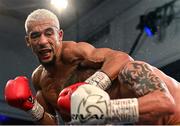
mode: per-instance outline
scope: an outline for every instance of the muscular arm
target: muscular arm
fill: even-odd
[[[40,86],[38,84],[40,83],[38,83],[41,71],[41,68],[40,67],[34,71],[32,75],[32,82],[37,93],[36,94],[36,98],[38,102],[42,105],[45,111],[43,118],[37,122],[38,124],[47,125],[56,125],[57,123],[57,119],[55,117],[55,112],[53,108],[46,102],[43,96]]]
[[[149,64],[143,62],[135,61],[137,62],[132,62],[127,64],[122,72],[119,76],[119,80],[124,84],[128,84],[128,87],[133,91],[134,91],[138,98],[139,105],[140,121],[148,122],[152,122],[157,121],[161,117],[165,115],[168,115],[173,113],[175,109],[175,105],[174,100],[169,91],[165,83],[164,84],[164,80],[160,79],[156,72],[155,72]]]
[[[114,80],[118,75],[119,71],[121,71],[125,64],[130,61],[133,61],[133,59],[129,56],[126,54],[122,52],[113,50],[108,48],[96,48],[89,44],[84,42],[80,42],[78,43],[74,43],[71,45],[71,49],[67,49],[66,52],[67,50],[66,54],[72,54],[74,55],[69,57],[74,57],[74,58],[76,61],[80,61],[82,66],[89,66],[87,67],[93,66],[91,67],[98,65],[102,65],[101,70],[109,76],[111,80]],[[70,59],[72,58],[68,58]]]

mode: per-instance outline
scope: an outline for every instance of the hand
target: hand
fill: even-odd
[[[106,124],[108,120],[107,121],[107,117],[110,117],[109,109],[110,105],[110,98],[108,94],[106,92],[99,88],[95,86],[91,85],[81,85],[83,86],[79,86],[76,91],[75,90],[71,97],[71,123],[76,124]]]
[[[77,83],[70,86],[62,90],[60,94],[58,99],[57,104],[60,109],[60,110],[64,110],[64,112],[60,111],[61,114],[63,119],[66,121],[70,121],[70,115],[73,120],[72,121],[74,121],[82,123],[86,123],[86,120],[88,123],[93,120],[94,121],[92,118],[98,118],[99,124],[105,121],[105,118],[104,113],[107,113],[107,105],[106,100],[109,102],[110,99],[108,94],[102,90],[97,87],[90,85],[89,85],[84,82],[80,83]],[[83,99],[89,96],[89,95],[95,93],[93,92],[102,94],[100,95],[94,95],[88,99],[87,100]],[[65,115],[69,115],[69,119],[67,119],[64,117],[64,113],[69,113]],[[79,115],[76,113],[79,113],[75,110],[78,110],[78,105],[81,104],[79,110],[80,111]],[[86,107],[90,108],[90,112],[87,112],[84,107]],[[84,119],[80,119],[81,115]],[[99,101],[101,102],[96,104],[95,103]],[[96,110],[96,113],[93,111]],[[88,107],[89,105],[92,107]],[[92,111],[92,115],[90,114]],[[83,104],[86,103],[88,104]],[[77,100],[76,98],[77,96]],[[86,101],[83,101],[84,100]],[[81,102],[83,103],[80,103]],[[86,106],[83,106],[84,105]],[[96,114],[93,114],[94,113]],[[91,121],[88,121],[89,120]]]
[[[14,107],[19,108],[32,114],[33,117],[38,120],[43,117],[44,111],[44,110],[42,106],[37,102],[35,98],[32,94],[30,89],[28,80],[27,78],[23,76],[18,76],[20,77],[17,77],[13,80],[9,80],[6,85],[5,87],[5,91],[4,95],[5,97],[5,101],[10,105]]]
[[[111,81],[109,77],[103,72],[98,71],[95,73],[83,82],[77,83],[70,86],[62,90],[60,94],[59,93],[59,97],[57,103],[59,107],[60,111],[60,113],[66,113],[70,113],[70,97],[73,91],[74,92],[77,88],[78,86],[86,84],[94,85],[104,90],[105,90],[111,85]],[[65,114],[61,114],[63,115]]]
[[[81,85],[87,84],[83,82],[79,82],[81,83],[77,83],[72,85],[65,88],[60,92],[59,97],[57,101],[57,105],[58,105],[60,111],[59,111],[64,121],[70,121],[71,117],[70,114],[71,98],[72,93]]]
[[[103,90],[95,86],[91,85],[81,85],[72,93],[71,98],[71,123],[74,124],[108,124],[110,121],[111,125],[112,123],[117,124],[129,124],[137,122],[139,118],[138,101],[136,98],[118,99],[110,100],[110,98],[108,94]]]

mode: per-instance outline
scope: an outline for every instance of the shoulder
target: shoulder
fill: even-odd
[[[92,45],[86,42],[79,42],[69,41],[65,41],[63,42],[62,55],[63,59],[67,61],[71,61],[74,60],[72,61],[83,58],[84,54],[88,51],[89,51],[93,49],[95,49]]]
[[[33,71],[32,76],[32,78],[37,78],[37,75],[39,78],[39,76],[42,72],[44,68],[42,65],[40,65]]]
[[[36,90],[40,89],[40,87],[39,83],[41,74],[44,68],[42,65],[40,65],[33,71],[32,76],[32,82]]]
[[[62,54],[65,55],[71,53],[76,49],[77,43],[78,42],[70,41],[63,41],[63,43]]]
[[[173,85],[178,86],[179,84],[179,82],[173,78],[169,76],[162,71],[155,67],[153,67],[154,72],[159,76],[159,79],[160,77],[163,81],[167,82],[165,83],[172,86]]]
[[[78,48],[76,47],[82,48],[80,47],[85,47],[94,48],[93,45],[92,45],[87,42],[82,42],[68,41],[63,41],[63,50],[66,50],[71,49],[72,50]],[[75,47],[77,48],[72,48]]]

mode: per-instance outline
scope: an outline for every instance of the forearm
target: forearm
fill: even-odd
[[[27,111],[31,116],[33,118],[34,122],[39,124],[46,125],[53,125],[57,124],[57,120],[55,116],[55,115],[48,113],[44,107],[35,99],[34,101],[34,105],[33,108]]]
[[[144,96],[138,98],[139,110],[139,121],[142,122],[154,122],[166,115],[168,116],[169,115],[173,114],[175,110],[175,106],[173,98],[172,99],[171,95],[164,93],[160,91],[155,91],[153,92],[148,94]]]
[[[105,58],[102,66],[101,69],[88,78],[87,78],[85,82],[87,82],[89,84],[94,85],[104,90],[108,89],[114,79],[117,78],[118,75],[121,70],[122,72],[122,70],[125,65],[126,64],[131,61],[133,60],[128,56],[128,55],[121,52],[119,54],[117,51],[109,50],[109,52],[106,50],[109,53],[106,53],[106,57]]]
[[[110,100],[109,110],[109,114],[108,117],[110,120],[110,122],[124,124],[132,123],[133,124],[155,124],[160,121],[164,119],[164,117],[166,117],[172,115],[174,112],[175,108],[171,103],[173,102],[163,99],[163,95],[157,94],[159,92],[155,92],[155,93],[151,95],[147,95],[139,98],[122,99],[118,99]]]
[[[39,119],[35,121],[36,123],[44,125],[57,125],[58,123],[58,121],[56,115],[57,114],[55,109],[47,103],[43,96],[42,91],[40,90],[38,90],[36,94],[36,98],[38,103],[39,103],[39,105],[43,107],[44,111],[42,118]],[[37,110],[39,110],[38,108]]]
[[[107,54],[104,60],[104,62],[101,68],[102,71],[108,75],[111,80],[115,80],[113,79],[117,78],[118,75],[121,70],[122,72],[122,70],[127,63],[133,61],[133,59],[128,55],[124,53],[116,51],[112,51],[112,52]]]

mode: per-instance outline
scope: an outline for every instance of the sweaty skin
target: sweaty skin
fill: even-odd
[[[77,43],[72,41],[62,41],[63,37],[63,31],[52,27],[51,22],[46,20],[46,22],[36,22],[32,23],[29,29],[29,33],[26,37],[27,44],[32,50],[39,60],[41,65],[37,67],[34,71],[32,75],[32,81],[37,92],[36,97],[39,103],[44,107],[46,111],[43,118],[38,122],[41,124],[57,124],[57,121],[55,117],[55,110],[59,111],[62,117],[66,121],[70,121],[70,116],[63,112],[63,110],[56,105],[57,100],[59,94],[62,89],[72,84],[85,81],[91,75],[98,70],[100,70],[107,74],[111,78],[112,84],[110,88],[106,90],[109,95],[111,99],[130,98],[138,97],[139,106],[140,120],[136,124],[175,124],[180,123],[180,101],[178,93],[180,89],[179,88],[179,83],[166,75],[156,68],[151,66],[148,64],[143,62],[135,61],[130,57],[126,54],[120,51],[112,50],[108,48],[96,48],[89,44],[84,42]]]
[[[70,51],[75,51],[74,49],[78,48],[72,46],[82,46],[83,44],[83,48],[84,50],[86,46],[89,46],[89,44],[84,43],[66,42],[63,43],[62,58],[64,58],[60,61],[64,61],[63,63],[58,65],[54,71],[50,72],[48,71],[41,65],[35,70],[32,76],[33,83],[37,91],[41,92],[41,97],[43,96],[46,102],[52,106],[52,108],[55,108],[62,112],[64,110],[60,110],[60,108],[58,108],[56,104],[58,96],[61,90],[66,87],[72,84],[79,82],[83,82],[94,73],[98,70],[102,69],[103,63],[102,64],[103,59],[101,59],[103,53],[107,51],[107,52],[111,50],[107,49],[96,49],[96,53],[99,53],[97,58],[100,60],[96,59],[98,60],[91,58],[95,61],[91,61],[91,59],[82,60],[83,59],[77,59],[77,57],[71,55],[76,53]],[[122,64],[122,67],[125,62],[126,62],[132,59],[130,58],[128,59],[124,53],[118,52],[119,54],[124,55],[121,57],[123,61],[120,63],[118,60],[118,64]],[[111,78],[113,81],[114,79],[113,83],[117,81],[118,70],[116,75],[115,73]],[[61,116],[66,120],[65,114]],[[109,71],[111,71],[112,67]],[[72,47],[69,49],[67,48]],[[109,90],[111,93],[112,91]],[[114,91],[113,91],[115,93],[115,89]],[[118,89],[117,92],[118,94]]]
[[[166,124],[179,124],[180,122],[180,97],[178,92],[180,91],[180,86],[179,82],[178,82],[172,78],[166,75],[158,69],[149,65],[149,64],[139,61],[133,61],[135,62],[128,63],[120,74],[119,77],[119,81],[120,79],[122,85],[126,84],[128,85],[128,89],[132,90],[138,98],[139,106],[139,111],[140,115],[139,122],[136,123],[138,124],[154,124],[159,125]]]

